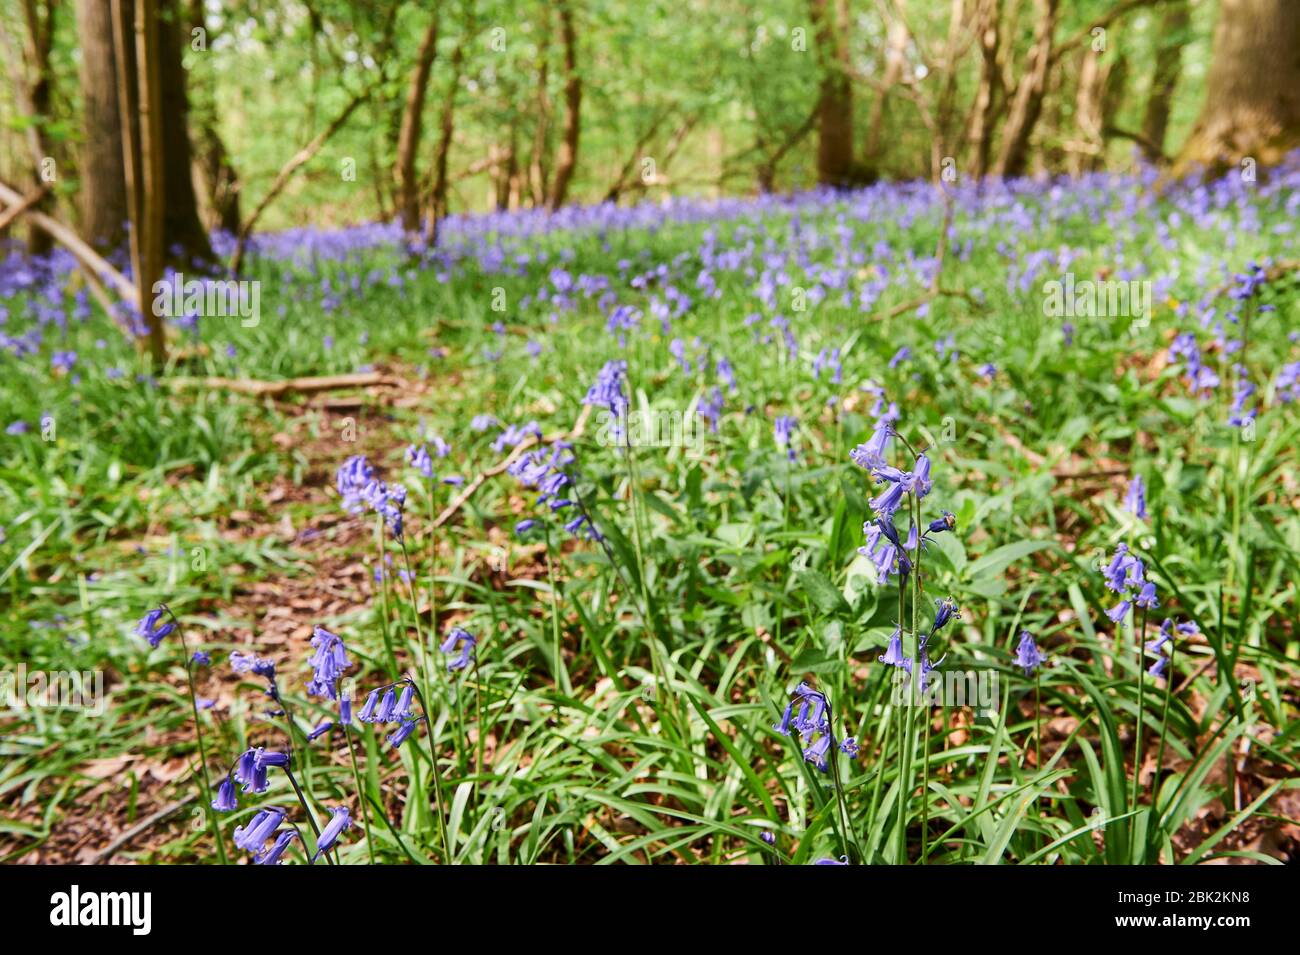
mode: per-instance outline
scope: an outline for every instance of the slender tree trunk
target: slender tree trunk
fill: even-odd
[[[463,71],[465,35],[461,37],[453,51],[451,62],[452,74],[443,104],[439,126],[439,137],[432,165],[432,182],[425,231],[426,240],[429,245],[436,245],[440,223],[447,216],[448,165],[449,155],[454,135],[455,102]]]
[[[21,37],[13,35],[0,22],[0,58],[6,62],[16,104],[25,124],[25,135],[30,165],[29,184],[32,193],[50,185],[62,169],[61,156],[54,156],[54,148],[45,127],[50,115],[52,80],[50,60],[56,21],[57,2],[50,0],[40,5],[35,0],[27,0],[22,5],[25,21],[25,34]],[[29,215],[27,253],[33,256],[44,256],[53,248],[53,238]],[[47,191],[35,205],[38,210],[52,210],[54,198]]]
[[[581,127],[580,114],[582,86],[577,64],[577,42],[570,0],[559,0],[558,7],[563,54],[565,115],[560,145],[548,207],[554,211],[564,204],[576,168]]]
[[[981,0],[976,13],[976,27],[981,57],[976,92],[968,138],[971,150],[971,176],[977,180],[982,179],[988,170],[992,134],[1003,89],[1001,69],[999,65],[1000,47],[1000,0]]]
[[[888,111],[890,88],[902,78],[906,63],[906,50],[910,35],[906,22],[900,16],[890,20],[887,33],[884,69],[881,79],[882,88],[879,92],[868,118],[864,157],[870,179],[878,178],[882,150],[884,127]],[[900,13],[904,8],[904,0],[897,0]]]
[[[852,91],[849,73],[849,24],[847,0],[809,0],[810,17],[814,26],[821,75],[818,99],[818,144],[817,159],[818,181],[821,185],[840,186],[849,185],[853,178],[853,114]]]
[[[208,84],[201,90],[190,87],[190,101],[194,153],[191,176],[201,222],[207,231],[218,230],[237,235],[240,225],[239,180],[218,129],[216,101],[211,88]],[[188,0],[183,33],[191,37],[195,28],[205,28],[204,0]]]
[[[161,74],[158,45],[158,0],[112,0],[112,22],[123,147],[123,160],[128,205],[131,215],[130,239],[132,271],[140,320],[136,330],[140,342],[146,343],[156,366],[166,360],[166,340],[162,316],[153,309],[153,287],[163,271],[164,183]]]
[[[1175,176],[1185,172],[1193,162],[1205,165],[1214,174],[1250,158],[1260,165],[1272,165],[1300,143],[1300,4],[1292,0],[1221,0],[1219,19],[1215,31],[1205,104],[1175,167]]]
[[[1071,175],[1078,176],[1093,171],[1101,164],[1104,139],[1103,95],[1108,67],[1102,64],[1102,54],[1087,47],[1080,55],[1076,94],[1075,113],[1078,141],[1073,143],[1069,158]]]
[[[213,125],[207,122],[198,122],[195,129],[196,145],[192,179],[199,207],[201,221],[208,230],[219,229],[232,235],[238,233],[241,221],[240,204],[240,184],[223,142]]]
[[[992,172],[999,177],[1018,176],[1023,174],[1027,164],[1029,141],[1041,113],[1042,105],[1053,57],[1053,37],[1059,0],[1036,0],[1036,18],[1033,42],[1027,58],[1024,75],[1019,83],[1004,126],[1001,147]]]
[[[182,63],[183,42],[180,27],[182,22],[174,0],[160,0],[156,4],[156,38],[159,61],[157,65],[161,87],[161,107],[163,181],[165,201],[164,218],[165,237],[164,256],[181,266],[210,265],[213,259],[209,238],[198,212],[198,204],[193,183],[193,164],[189,130],[189,109],[186,72]]]
[[[430,73],[436,54],[439,23],[439,13],[435,11],[419,48],[415,67],[411,74],[401,120],[395,168],[395,177],[398,193],[398,208],[403,230],[410,236],[418,236],[420,227],[420,194],[416,168],[416,158],[422,133],[422,117]]]
[[[102,0],[77,0],[76,18],[81,56],[79,75],[83,103],[82,120],[83,141],[80,165],[80,204],[81,230],[94,248],[109,249],[119,246],[126,237],[126,224],[130,217],[126,201],[122,145],[122,129],[118,111],[116,70],[110,9]]]
[[[1159,30],[1161,46],[1157,52],[1150,94],[1147,99],[1141,131],[1148,160],[1154,161],[1162,158],[1173,97],[1181,69],[1181,55],[1190,19],[1189,9],[1186,0],[1174,0],[1166,5]]]
[[[548,90],[549,76],[549,51],[551,39],[551,24],[548,7],[542,6],[539,28],[537,63],[537,78],[536,117],[529,161],[528,177],[532,206],[543,207],[550,192],[549,174],[549,123],[551,108]]]

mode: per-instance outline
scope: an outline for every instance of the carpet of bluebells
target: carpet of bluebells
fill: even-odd
[[[90,861],[118,836],[112,861],[235,863],[1168,863],[1285,861],[1297,853],[1300,332],[1296,272],[1300,161],[1259,178],[1158,185],[1154,174],[976,185],[882,184],[858,191],[453,218],[435,249],[407,249],[395,225],[260,235],[244,278],[261,282],[260,322],[193,314],[172,320],[169,367],[153,369],[129,341],[139,316],[103,313],[66,255],[0,258],[0,667],[103,674],[101,707],[11,706],[0,714],[0,861]],[[1150,314],[1051,314],[1044,283],[1073,278],[1150,284]],[[281,380],[370,371],[401,384],[327,394],[247,395],[198,378]]]

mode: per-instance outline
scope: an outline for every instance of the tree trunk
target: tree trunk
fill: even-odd
[[[1176,176],[1196,162],[1218,173],[1249,158],[1261,165],[1272,165],[1300,143],[1300,4],[1292,0],[1222,0],[1213,42],[1212,62],[1208,77],[1206,102],[1174,170]]]
[[[157,29],[158,73],[161,86],[162,156],[165,205],[163,226],[166,239],[163,251],[166,257],[180,266],[209,265],[213,257],[208,235],[200,219],[192,172],[192,154],[188,127],[189,111],[186,74],[182,62],[181,20],[174,0],[161,0],[157,4]]]
[[[140,343],[146,343],[156,366],[162,365],[166,357],[166,341],[162,315],[153,308],[153,285],[162,275],[164,247],[163,223],[165,214],[162,100],[158,21],[158,0],[112,0],[112,10],[115,57],[127,200],[131,216],[130,247],[139,321],[134,330]]]
[[[1043,99],[1053,58],[1053,37],[1059,0],[1036,0],[1036,18],[1033,42],[1027,58],[1024,75],[1019,84],[1003,129],[1001,148],[992,172],[1001,178],[1023,175],[1027,163],[1029,141],[1041,113]]]
[[[80,166],[80,206],[81,230],[93,247],[107,249],[117,248],[126,237],[126,224],[130,217],[126,200],[122,145],[122,129],[118,112],[116,66],[112,37],[112,22],[108,5],[101,0],[77,0],[76,18],[81,55],[79,74],[83,102],[82,123],[83,142]]]
[[[1175,0],[1165,7],[1159,31],[1161,45],[1157,53],[1151,88],[1147,101],[1141,130],[1147,159],[1152,162],[1162,158],[1173,97],[1181,69],[1181,54],[1186,38],[1190,17],[1186,0]]]
[[[426,242],[430,245],[436,245],[439,225],[448,213],[447,193],[448,185],[448,160],[454,134],[454,108],[463,68],[465,36],[463,35],[454,48],[451,61],[452,73],[443,105],[439,127],[439,137],[432,166],[432,181],[428,211],[425,227]]]
[[[1102,54],[1087,47],[1081,54],[1077,83],[1075,111],[1075,121],[1077,126],[1078,142],[1072,144],[1070,155],[1070,173],[1076,177],[1097,170],[1103,157],[1104,137],[1103,97],[1109,66],[1102,63]]]
[[[818,182],[823,185],[842,186],[850,184],[853,178],[853,115],[852,92],[849,74],[849,24],[847,0],[809,0],[810,19],[814,25],[819,62],[822,74],[818,97],[818,143],[817,160]],[[834,11],[827,8],[834,1]]]
[[[564,204],[577,163],[580,131],[580,113],[582,86],[577,66],[576,37],[570,0],[559,0],[558,8],[563,48],[565,117],[549,203],[549,208],[554,211]]]
[[[906,22],[900,16],[890,21],[887,34],[884,69],[881,79],[882,88],[879,92],[868,119],[866,139],[864,147],[864,163],[868,169],[868,175],[873,180],[879,178],[879,172],[885,120],[887,115],[890,88],[901,80],[906,64],[906,50],[910,35]],[[904,0],[897,1],[901,13]]]
[[[194,153],[191,175],[201,221],[206,231],[220,230],[237,235],[240,225],[239,180],[218,129],[218,118],[215,96],[210,86],[198,89],[192,84],[189,89]],[[192,31],[197,28],[206,29],[203,0],[188,0],[183,34],[192,36]]]
[[[0,22],[0,58],[6,61],[16,105],[25,123],[25,135],[30,165],[30,191],[35,193],[48,185],[59,174],[62,165],[53,154],[53,146],[45,128],[50,116],[52,81],[50,58],[53,42],[57,4],[51,0],[42,6],[31,0],[23,4],[26,32],[21,43],[18,37],[11,35]],[[29,216],[28,255],[45,256],[53,247],[53,238]],[[51,210],[53,196],[46,192],[36,204],[37,209]]]
[[[416,172],[416,158],[422,131],[422,117],[430,72],[435,59],[440,15],[435,11],[419,48],[415,67],[412,72],[402,115],[398,139],[395,172],[398,194],[398,208],[403,230],[410,236],[418,236],[420,227],[420,201],[419,184]]]
[[[201,222],[209,230],[219,229],[233,235],[238,233],[241,222],[239,195],[240,187],[237,174],[230,161],[223,142],[214,126],[208,122],[198,122],[195,129],[196,149],[192,172],[193,186],[198,202]]]
[[[976,13],[976,28],[981,57],[977,88],[968,139],[971,147],[971,176],[977,180],[982,179],[988,170],[992,133],[1003,88],[999,63],[1000,31],[1000,0],[981,0]]]

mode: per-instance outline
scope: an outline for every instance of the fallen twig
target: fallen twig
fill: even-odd
[[[96,865],[104,862],[138,836],[179,812],[196,800],[198,794],[192,794],[153,813],[138,823],[120,834],[102,849],[97,852],[89,859],[87,864]]]
[[[409,383],[399,378],[375,372],[330,376],[304,377],[274,381],[212,377],[179,377],[165,379],[164,383],[173,388],[204,388],[216,390],[226,390],[249,395],[276,397],[292,392],[305,394],[332,390],[362,387],[408,387]]]

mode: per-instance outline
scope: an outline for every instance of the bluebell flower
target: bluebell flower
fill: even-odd
[[[879,662],[890,666],[901,667],[906,659],[903,652],[901,636],[901,628],[896,628],[888,643],[886,653],[878,657]]]
[[[360,711],[357,715],[358,722],[370,722],[374,720],[374,714],[379,701],[380,690],[373,690],[368,695]]]
[[[598,374],[597,380],[589,389],[583,403],[603,407],[611,414],[614,420],[612,432],[617,444],[621,445],[623,437],[620,423],[625,419],[628,406],[628,402],[623,392],[623,387],[626,376],[627,362],[622,360],[611,360],[604,365]]]
[[[719,358],[716,363],[715,370],[718,377],[733,393],[736,389],[736,382],[732,366],[728,359],[724,356]]]
[[[832,737],[827,733],[823,733],[812,745],[805,749],[803,754],[805,761],[811,763],[820,771],[825,772],[828,768],[828,753]]]
[[[234,782],[229,776],[225,776],[218,787],[216,796],[211,803],[212,809],[221,812],[230,812],[238,808],[238,802]]]
[[[455,651],[459,644],[460,650],[460,657],[447,663],[447,667],[449,671],[461,670],[468,666],[471,661],[474,649],[477,643],[476,638],[467,631],[458,627],[454,627],[440,646],[441,653],[449,654]]]
[[[229,661],[234,672],[242,674],[249,673],[271,680],[275,679],[276,671],[274,661],[252,654],[246,654],[237,650],[230,652]]]
[[[346,460],[336,473],[336,487],[342,499],[343,507],[351,513],[360,513],[363,508],[363,491],[374,480],[374,470],[364,455],[354,455]]]
[[[791,728],[791,722],[794,705],[794,700],[792,699],[787,701],[781,720],[773,726],[774,730],[781,735],[789,735]]]
[[[201,650],[195,650],[191,657],[191,663],[196,666],[211,666],[211,656],[207,651]]]
[[[932,487],[932,483],[930,479],[931,463],[927,455],[923,452],[917,458],[912,471],[904,477],[902,483],[907,491],[914,494],[918,500],[924,499],[929,493]]]
[[[274,833],[286,815],[286,811],[275,806],[259,811],[246,827],[237,827],[234,832],[234,844],[242,851],[257,852]]]
[[[347,807],[340,806],[330,810],[334,815],[322,831],[317,841],[318,850],[315,859],[332,848],[341,834],[353,825]]]
[[[424,721],[425,717],[416,717],[418,718],[405,719],[397,729],[387,737],[388,741],[395,749],[400,747],[405,740],[412,734],[414,730],[420,723]]]
[[[308,685],[309,695],[326,697],[331,700],[337,698],[337,682],[340,677],[350,666],[345,646],[341,638],[317,625],[310,641],[315,650],[308,663],[313,669],[313,676]]]
[[[829,858],[820,859],[812,864],[815,865],[848,866],[847,858],[842,857],[838,860]]]
[[[956,525],[956,519],[955,515],[948,511],[944,510],[940,517],[930,522],[928,526],[928,532],[933,533],[940,533],[946,531],[952,531]]]
[[[250,748],[243,753],[237,761],[233,770],[233,779],[244,785],[244,791],[249,793],[256,769],[256,749]]]
[[[910,572],[911,565],[891,520],[882,518],[864,523],[863,530],[866,537],[866,545],[857,549],[858,553],[872,560],[881,583],[888,583],[889,577],[897,572],[904,582]]]
[[[1148,652],[1156,653],[1162,651],[1163,647],[1173,639],[1173,633],[1174,623],[1171,618],[1165,618],[1161,625],[1157,639],[1146,643],[1146,648]]]
[[[1126,494],[1124,503],[1125,509],[1132,513],[1140,519],[1146,520],[1148,516],[1146,508],[1146,492],[1144,479],[1138,475],[1133,477]]]
[[[961,614],[957,602],[950,597],[935,600],[936,610],[931,636],[936,633],[954,617],[960,618]]]
[[[1035,670],[1045,662],[1046,658],[1039,650],[1033,637],[1028,631],[1022,631],[1020,637],[1015,664],[1023,669],[1026,677],[1031,676]]]
[[[281,856],[293,839],[297,838],[297,833],[290,829],[280,833],[273,845],[254,857],[254,864],[261,865],[279,865]]]
[[[777,416],[774,422],[774,438],[777,445],[786,449],[788,459],[792,461],[796,460],[796,455],[792,443],[792,436],[798,424],[796,417],[787,415]]]
[[[161,606],[146,613],[137,624],[134,630],[135,634],[147,640],[151,648],[155,648],[176,629],[176,623],[170,620],[161,620],[167,611]]]
[[[392,721],[394,712],[396,708],[396,693],[395,688],[391,687],[386,690],[378,707],[374,713],[371,721],[377,723],[384,723]]]
[[[1135,602],[1137,606],[1142,608],[1151,609],[1159,606],[1159,601],[1156,595],[1156,588],[1153,582],[1148,581],[1143,585]]]
[[[1126,617],[1130,610],[1132,605],[1130,599],[1125,599],[1106,612],[1108,617],[1113,622],[1118,623]]]
[[[431,479],[433,475],[433,463],[425,446],[412,444],[406,450],[406,456],[408,463],[427,479]]]
[[[392,714],[392,721],[403,721],[412,718],[411,705],[414,693],[414,684],[408,682],[403,688]]]
[[[840,751],[851,758],[856,758],[859,754],[859,746],[855,737],[851,737],[844,740],[839,747]]]
[[[1166,679],[1165,671],[1169,662],[1169,658],[1161,653],[1148,670],[1148,674],[1158,679]]]
[[[289,754],[276,751],[268,751],[263,747],[257,747],[254,751],[254,760],[256,768],[275,767],[283,768],[288,766],[290,761]]]
[[[1106,579],[1106,587],[1117,593],[1122,593],[1131,586],[1140,585],[1144,580],[1144,569],[1141,561],[1130,553],[1126,544],[1121,543],[1116,546],[1115,555],[1103,572]]]
[[[328,732],[334,725],[333,721],[329,720],[324,720],[305,737],[309,742],[313,741]]]
[[[896,483],[892,483],[886,491],[869,500],[869,505],[879,518],[887,520],[900,508],[906,492],[902,481]]]
[[[887,423],[879,423],[868,441],[855,447],[850,453],[851,460],[860,467],[868,470],[886,465],[885,454],[889,440],[893,433],[891,426]]]
[[[339,702],[339,724],[344,727],[351,726],[353,721],[352,706],[352,700],[350,696],[345,694],[340,697]]]

